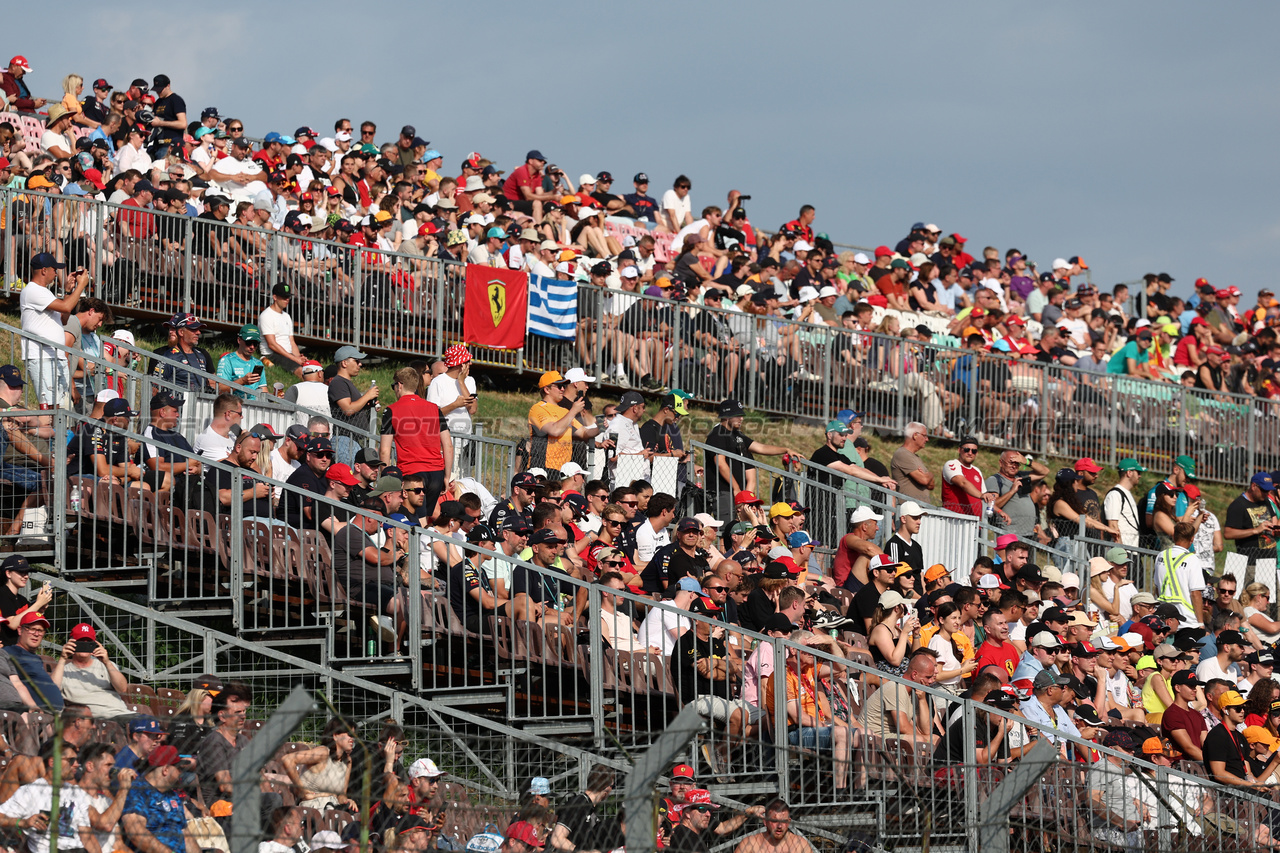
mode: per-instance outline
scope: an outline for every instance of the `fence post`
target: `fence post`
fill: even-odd
[[[821,420],[825,422],[832,420],[834,416],[833,402],[834,398],[833,383],[833,369],[832,364],[834,351],[835,333],[824,330],[822,336],[821,350],[824,354],[823,363],[823,378],[822,382],[823,396]]]
[[[788,739],[786,681],[786,662],[787,650],[780,639],[771,643],[774,660],[774,733],[774,749],[775,767],[777,774],[779,792],[789,792],[791,787],[789,783]],[[762,706],[766,705],[763,697],[759,697]]]
[[[314,702],[310,693],[299,684],[248,744],[234,758],[232,768],[232,829],[229,841],[232,853],[256,853],[261,832],[261,793],[260,786],[262,768],[288,739],[290,735],[313,710]]]
[[[1186,406],[1188,393],[1184,387],[1178,386],[1179,403],[1178,408],[1178,428],[1177,451],[1176,455],[1182,455],[1186,454],[1187,434]]]
[[[182,264],[182,292],[183,312],[192,312],[193,298],[192,290],[193,284],[193,258],[192,219],[184,217],[182,225],[182,241],[183,245]],[[225,312],[226,307],[224,303],[219,306],[219,312]],[[165,220],[160,218],[159,222],[162,226]]]
[[[436,259],[435,263],[438,273],[434,278],[434,303],[431,307],[435,314],[435,347],[434,354],[438,357],[442,357],[445,348],[444,335],[444,310],[446,294],[446,284],[445,277],[449,269],[442,260]]]
[[[244,553],[243,502],[241,497],[244,487],[243,476],[239,470],[232,471],[230,516],[231,514],[231,540],[229,546],[230,558],[233,623],[238,630],[245,630],[249,627],[244,624]],[[206,477],[214,476],[212,469],[204,472]],[[216,514],[217,507],[213,507]]]
[[[898,394],[898,401],[896,423],[896,435],[903,435],[907,421],[906,408],[907,389],[906,384],[906,349],[903,343],[893,348],[897,358],[898,374],[897,378]]]
[[[593,314],[592,321],[596,334],[596,344],[595,348],[596,362],[595,366],[596,388],[600,388],[602,380],[607,376],[606,371],[607,367],[604,357],[604,353],[607,340],[603,306],[605,299],[610,297],[608,293],[602,293],[599,299],[593,300]]]
[[[16,270],[16,252],[14,242],[14,193],[6,188],[3,195],[4,237],[4,262],[5,270],[4,283],[6,297],[10,294],[12,283],[17,279]]]
[[[354,346],[359,349],[361,342],[362,317],[363,261],[363,252],[357,248],[355,252],[355,260],[353,270],[353,320]]]
[[[411,673],[411,686],[416,691],[422,688],[423,675],[422,660],[422,601],[420,572],[422,563],[422,528],[415,526],[411,532],[407,557],[408,591],[408,625],[407,632]]]
[[[278,281],[279,270],[278,269],[279,247],[278,243],[279,237],[279,232],[273,230],[270,235],[269,256],[267,260],[269,271],[268,278],[269,290],[273,290]]]
[[[103,258],[105,239],[105,233],[104,218],[108,211],[105,205],[97,205],[90,208],[93,212],[95,249],[94,254],[93,281],[94,293],[100,298],[105,297],[105,290],[102,282]]]
[[[757,345],[757,332],[759,320],[755,315],[747,314],[747,320],[749,331],[749,364],[754,365],[754,370],[741,369],[740,374],[744,377],[747,384],[747,408],[755,408],[757,404],[757,398],[758,378],[764,374],[763,367],[760,363]]]
[[[55,409],[53,429],[53,456],[54,466],[50,473],[53,489],[53,511],[51,520],[53,524],[54,564],[58,571],[64,571],[64,555],[67,549],[65,539],[61,547],[57,544],[67,529],[68,480],[56,472],[66,472],[67,430],[67,412]]]
[[[597,710],[592,716],[593,742],[597,748],[603,747],[605,742],[604,721],[604,674],[603,670],[604,656],[602,650],[604,646],[601,630],[601,615],[603,611],[601,604],[601,588],[599,584],[592,584],[588,589],[588,605],[587,609],[590,640],[590,652],[588,656],[590,679],[590,707]]]
[[[1257,419],[1254,415],[1253,405],[1251,402],[1244,404],[1244,413],[1247,423],[1247,449],[1248,469],[1244,472],[1231,472],[1229,466],[1219,476],[1233,477],[1250,476],[1259,469],[1257,457]]]
[[[672,360],[670,376],[668,383],[662,383],[660,377],[660,365],[655,365],[651,370],[654,380],[672,389],[679,387],[680,365],[682,358],[682,319],[684,319],[684,308],[680,303],[672,301]]]
[[[979,839],[979,826],[978,782],[976,748],[976,743],[973,737],[965,736],[963,747],[963,764],[965,824],[969,841],[969,849],[976,852],[980,850]],[[966,735],[977,731],[974,701],[966,699],[963,703],[964,731]]]

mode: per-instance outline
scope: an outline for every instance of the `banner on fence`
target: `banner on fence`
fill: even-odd
[[[464,320],[464,340],[468,343],[499,349],[518,349],[524,345],[528,300],[528,276],[523,272],[472,264],[466,266]]]
[[[577,320],[577,299],[578,281],[529,275],[528,333],[559,340],[574,340]]]

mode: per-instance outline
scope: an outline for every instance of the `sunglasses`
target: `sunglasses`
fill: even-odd
[[[621,502],[621,506],[632,507],[637,507],[639,502]]]
[[[418,487],[416,488],[405,488],[404,491],[415,494],[423,494],[425,491],[425,487]]]
[[[966,453],[974,453],[978,452],[978,448],[974,447],[962,447],[959,452]]]
[[[620,526],[623,522],[620,520],[604,519],[602,523],[611,526]]]
[[[610,561],[604,561],[603,565],[610,566],[616,566],[620,567],[625,565],[624,561],[616,560],[612,560]],[[1280,713],[1279,711],[1275,713]]]

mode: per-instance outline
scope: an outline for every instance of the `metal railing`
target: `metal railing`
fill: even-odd
[[[572,343],[530,335],[517,351],[474,347],[475,362],[524,372],[587,364],[603,384],[616,385],[618,363],[634,384],[645,374],[668,387],[681,387],[708,404],[733,395],[751,409],[827,421],[843,407],[863,411],[869,428],[897,433],[911,420],[922,420],[935,435],[979,432],[984,442],[1054,456],[1091,456],[1110,465],[1131,454],[1153,469],[1167,469],[1177,454],[1197,456],[1204,480],[1241,481],[1254,471],[1280,466],[1280,409],[1270,401],[1009,358],[879,334],[681,303],[622,290],[602,290],[580,283],[579,332]],[[94,272],[94,291],[123,312],[157,317],[188,309],[224,329],[255,321],[276,282],[291,282],[297,296],[290,309],[301,341],[343,343],[414,356],[440,355],[447,344],[461,340],[465,277],[463,264],[84,200],[4,189],[6,286],[24,276],[31,252],[47,249]]]

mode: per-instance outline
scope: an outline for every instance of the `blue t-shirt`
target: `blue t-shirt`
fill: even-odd
[[[636,193],[623,195],[624,202],[636,212],[636,218],[641,220],[656,221],[657,201],[649,196]]]
[[[255,355],[246,360],[234,351],[226,354],[219,360],[216,373],[219,377],[230,382],[241,378],[255,372],[259,374],[258,382],[248,385],[234,385],[231,392],[237,396],[244,398],[249,396],[244,388],[258,389],[265,386],[265,366]]]
[[[30,693],[37,706],[43,709],[60,712],[64,706],[63,696],[58,686],[54,684],[40,656],[15,644],[4,649],[13,661],[19,677]]]
[[[182,798],[176,791],[161,793],[144,779],[138,778],[131,786],[121,815],[138,814],[145,818],[148,831],[159,841],[176,853],[185,853],[184,831],[186,823]]]
[[[129,746],[125,746],[116,754],[114,767],[122,769],[133,769],[137,763],[138,759],[137,755]]]
[[[1136,341],[1130,340],[1112,356],[1108,364],[1107,374],[1128,375],[1127,359],[1132,359],[1139,365],[1146,364],[1148,360],[1149,347],[1147,351],[1139,350]]]

